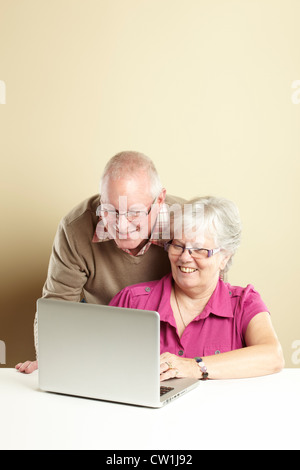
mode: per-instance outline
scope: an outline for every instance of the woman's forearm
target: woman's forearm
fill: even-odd
[[[246,378],[261,376],[280,372],[284,366],[284,359],[280,343],[274,342],[274,344],[264,344],[251,346],[214,356],[209,356],[202,358],[207,367],[210,379],[223,379]]]

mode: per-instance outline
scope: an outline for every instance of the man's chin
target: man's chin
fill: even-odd
[[[119,248],[121,249],[133,251],[134,250],[141,249],[147,242],[147,240],[138,238],[139,239],[130,239],[132,238],[121,239],[117,237],[115,240],[116,243]]]

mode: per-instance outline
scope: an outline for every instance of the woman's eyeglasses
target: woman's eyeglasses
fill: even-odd
[[[190,256],[196,259],[205,259],[211,257],[217,253],[221,251],[221,248],[210,249],[200,248],[188,248],[185,246],[177,244],[175,244],[171,241],[165,243],[164,247],[166,251],[167,251],[172,255],[180,256],[185,252],[183,251],[187,250]]]

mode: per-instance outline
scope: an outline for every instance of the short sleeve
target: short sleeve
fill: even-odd
[[[249,322],[258,314],[264,312],[269,312],[268,308],[261,298],[260,294],[256,291],[252,285],[248,285],[243,291],[238,306],[238,311],[240,319],[240,330],[244,339]]]
[[[127,308],[134,308],[133,306],[133,302],[130,290],[126,287],[113,297],[109,304],[111,306]]]

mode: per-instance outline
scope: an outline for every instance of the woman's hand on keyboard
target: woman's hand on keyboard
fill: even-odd
[[[167,379],[176,378],[189,377],[198,379],[200,378],[199,367],[194,359],[186,358],[182,358],[167,352],[160,355],[160,381],[169,380]]]

